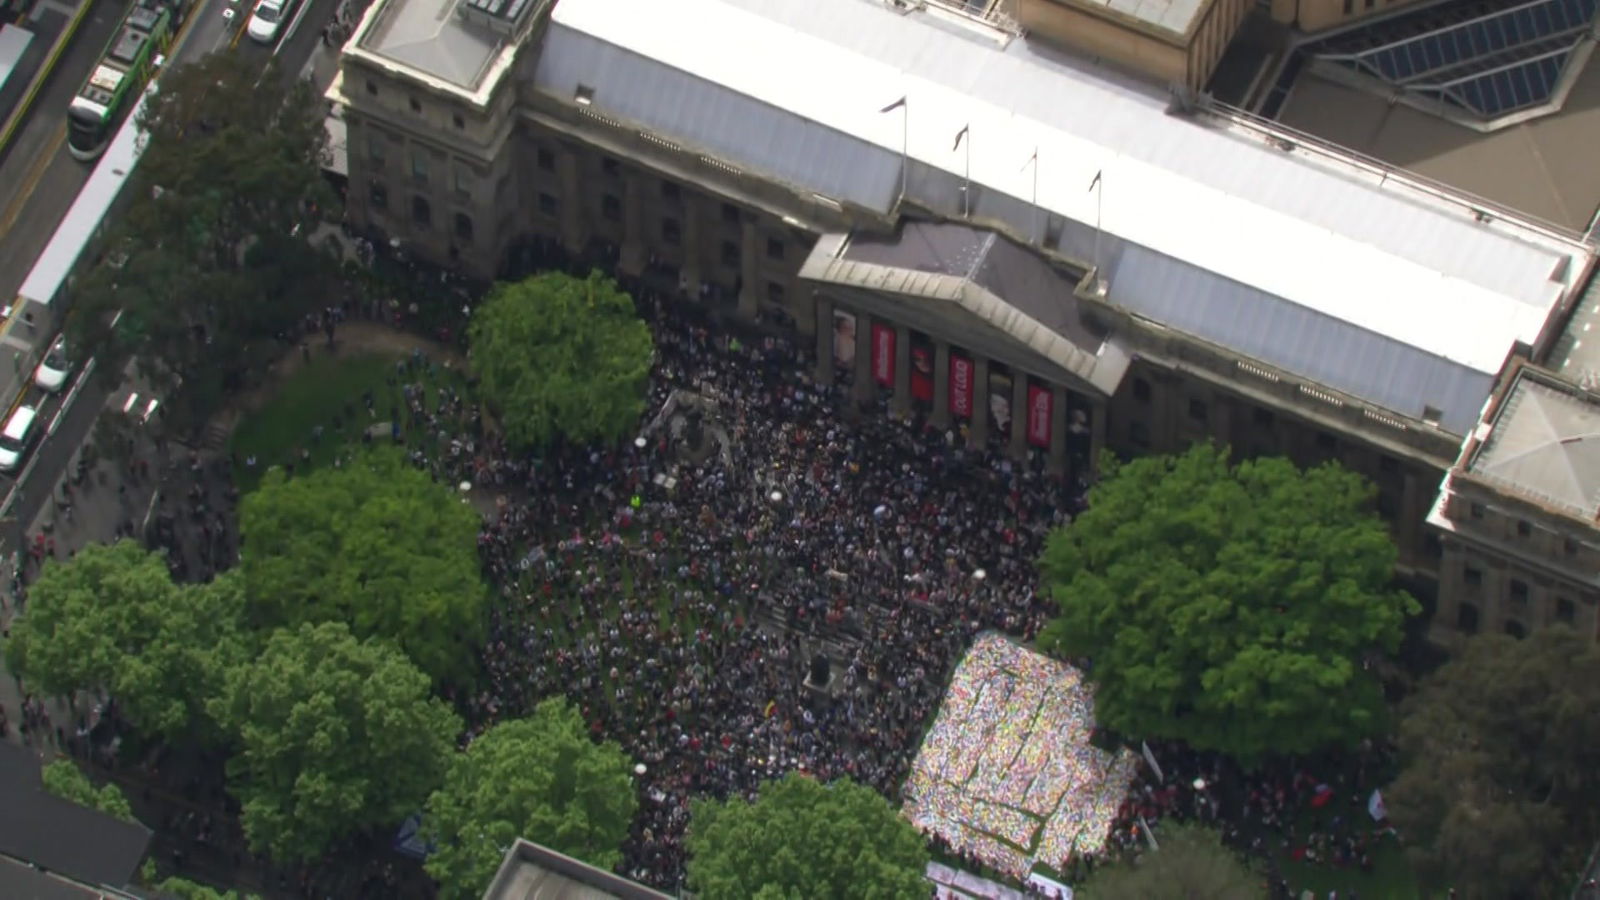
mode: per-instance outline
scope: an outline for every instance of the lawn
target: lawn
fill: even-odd
[[[436,362],[429,366],[411,367],[412,357],[391,353],[359,352],[338,356],[318,355],[286,377],[266,404],[240,421],[229,446],[236,464],[235,481],[244,492],[253,489],[270,466],[293,464],[297,472],[331,463],[342,450],[359,441],[366,428],[389,423],[397,410],[404,419],[403,384],[420,382],[426,391],[426,406],[431,409],[442,386],[463,390],[465,376]],[[370,390],[374,401],[369,412],[364,397]],[[409,371],[397,372],[397,365],[405,365]],[[323,429],[319,438],[314,431],[319,425]],[[408,442],[421,436],[404,435]],[[386,431],[380,440],[389,440]],[[252,457],[256,465],[246,465]]]
[[[1300,891],[1311,890],[1316,898],[1325,898],[1330,890],[1337,890],[1339,897],[1349,897],[1353,890],[1363,900],[1417,900],[1424,896],[1397,840],[1391,836],[1376,838],[1371,845],[1372,869],[1368,872],[1354,866],[1343,867],[1294,861],[1287,852],[1280,852],[1278,862],[1284,877],[1298,896]],[[1332,818],[1341,815],[1346,822],[1358,822],[1363,829],[1374,826],[1365,808],[1352,804],[1341,793],[1335,801],[1320,809],[1308,809],[1298,818],[1296,833],[1303,836],[1319,830],[1329,832]]]

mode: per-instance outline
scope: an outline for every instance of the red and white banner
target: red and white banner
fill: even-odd
[[[912,362],[910,377],[910,390],[913,398],[924,403],[931,403],[934,395],[933,367],[934,368],[933,352],[931,348],[913,345],[911,352]]]
[[[879,384],[892,387],[894,382],[896,342],[895,330],[885,324],[875,323],[872,326],[872,361],[874,377]]]
[[[1053,394],[1049,389],[1030,384],[1028,390],[1027,438],[1030,443],[1042,447],[1049,447],[1051,423],[1053,407]]]
[[[949,399],[950,411],[957,416],[970,418],[973,410],[973,383],[974,373],[972,360],[951,353],[949,360]]]

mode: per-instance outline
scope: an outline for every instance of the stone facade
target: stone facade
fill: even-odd
[[[921,402],[936,423],[962,427],[965,440],[982,445],[997,440],[982,414],[954,422],[949,407],[952,358],[970,360],[974,395],[982,399],[995,372],[1010,378],[1013,410],[1025,410],[1036,386],[1051,396],[1048,446],[1032,445],[1015,427],[1006,446],[1019,455],[1043,452],[1057,471],[1069,470],[1069,452],[1091,457],[1102,448],[1125,454],[1178,451],[1197,440],[1223,441],[1241,455],[1284,454],[1304,466],[1335,459],[1372,480],[1400,551],[1401,575],[1426,598],[1442,588],[1440,624],[1451,628],[1514,619],[1528,628],[1554,619],[1578,621],[1593,631],[1595,594],[1575,580],[1463,560],[1467,543],[1482,549],[1494,542],[1426,527],[1441,482],[1458,457],[1461,439],[1424,420],[1406,419],[1195,338],[1139,320],[1104,302],[1087,275],[1077,297],[1097,327],[1117,334],[1135,356],[1118,388],[1108,396],[1050,373],[1020,345],[974,345],[972,322],[957,317],[907,322],[892,298],[842,292],[801,279],[800,269],[822,234],[858,232],[892,233],[897,222],[791,189],[598,113],[580,96],[559,100],[527,87],[539,42],[524,41],[512,71],[473,95],[444,89],[348,47],[330,98],[344,107],[348,130],[350,219],[374,227],[416,253],[492,279],[519,241],[554,241],[576,255],[608,247],[624,273],[666,273],[686,295],[744,317],[779,318],[817,341],[817,378],[849,378],[862,402],[887,395],[902,414]],[[873,323],[893,329],[896,371],[885,385],[868,370]],[[932,403],[910,397],[913,346],[928,348],[932,369]],[[835,311],[854,316],[856,349],[853,367],[836,366]],[[1538,545],[1563,558],[1568,537],[1552,537]],[[1027,246],[1029,234],[1007,237]],[[1470,598],[1505,594],[1507,601]],[[1484,508],[1506,508],[1490,498]]]

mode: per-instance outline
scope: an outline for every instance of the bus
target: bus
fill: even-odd
[[[74,158],[86,162],[95,160],[104,152],[108,142],[132,104],[138,100],[159,55],[167,50],[185,11],[185,0],[134,0],[101,57],[70,104],[68,112],[68,149]]]

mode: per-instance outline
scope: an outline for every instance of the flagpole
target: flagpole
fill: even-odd
[[[899,202],[903,205],[906,196],[909,167],[909,106],[907,101],[903,99],[901,108],[903,125],[902,144],[902,167]]]
[[[1103,212],[1103,169],[1096,176],[1094,182],[1096,193],[1097,202],[1095,231],[1093,253],[1093,262],[1095,270],[1097,284],[1103,283],[1104,279],[1100,267],[1100,252],[1102,232]]]
[[[972,139],[969,132],[965,141],[966,151],[963,195],[964,203],[964,218],[970,219],[971,210],[970,193],[970,168]]]
[[[909,161],[909,114],[908,95],[904,95],[890,104],[880,109],[880,113],[887,113],[898,110],[902,113],[902,163],[899,196],[897,200],[897,205],[903,205],[908,187]]]
[[[1039,213],[1038,198],[1039,164],[1038,153],[1038,148],[1036,145],[1033,155],[1032,203],[1035,222],[1035,230],[1039,231],[1038,224]],[[1042,244],[1042,235],[1039,236]]]

